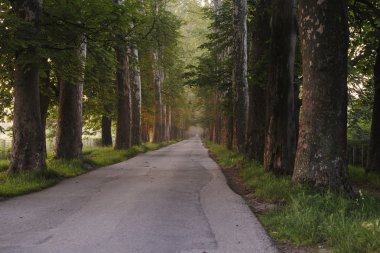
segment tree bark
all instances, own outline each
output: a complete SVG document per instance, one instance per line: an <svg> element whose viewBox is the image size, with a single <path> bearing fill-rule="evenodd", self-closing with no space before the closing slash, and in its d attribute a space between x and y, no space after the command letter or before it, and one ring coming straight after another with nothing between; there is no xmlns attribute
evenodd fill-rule
<svg viewBox="0 0 380 253"><path fill-rule="evenodd" d="M269 79L267 97L267 113L264 154L264 166L266 170L274 172L276 174L292 174L294 163L296 147L295 116L294 93L294 66L296 38L295 9L295 0L272 0L272 17Z"/></svg>
<svg viewBox="0 0 380 253"><path fill-rule="evenodd" d="M232 150L233 148L233 136L234 122L232 114L227 117L227 129L228 127L227 133L226 140L226 145L227 149Z"/></svg>
<svg viewBox="0 0 380 253"><path fill-rule="evenodd" d="M87 47L86 42L82 42L78 50L77 55L80 59L81 65L80 76L74 81L69 81L64 78L60 81L59 104L55 152L55 158L60 159L74 159L80 157L82 154L83 143L82 142L82 131L83 123L82 118L83 96L84 69Z"/></svg>
<svg viewBox="0 0 380 253"><path fill-rule="evenodd" d="M140 145L142 141L141 124L141 84L140 69L138 65L139 58L138 57L138 51L136 47L131 47L132 58L134 62L133 61L130 68L131 78L131 87L132 93L131 97L132 111L132 117L131 138L131 145Z"/></svg>
<svg viewBox="0 0 380 253"><path fill-rule="evenodd" d="M367 170L380 172L380 48L378 48L376 52L377 53L376 58L374 70L374 91L375 89L373 104L372 118L371 129L370 141L369 158L369 164Z"/></svg>
<svg viewBox="0 0 380 253"><path fill-rule="evenodd" d="M347 66L348 34L347 1L343 0L325 1L301 0L299 5L303 68L303 98L301 112L300 131L293 178L294 182L305 182L317 188L346 192L351 192L351 188L348 182L347 145Z"/></svg>
<svg viewBox="0 0 380 253"><path fill-rule="evenodd" d="M101 126L102 146L112 146L112 130L111 132L112 120L108 116L104 115L103 114L102 119Z"/></svg>
<svg viewBox="0 0 380 253"><path fill-rule="evenodd" d="M234 98L234 108L235 129L234 131L237 148L239 152L244 152L245 143L247 126L248 106L248 93L247 70L247 27L246 23L247 19L247 0L234 0L234 61L233 76Z"/></svg>
<svg viewBox="0 0 380 253"><path fill-rule="evenodd" d="M127 149L131 147L131 92L129 70L129 59L127 53L127 47L119 46L121 47L116 47L117 71L116 75L117 89L117 115L116 132L115 149Z"/></svg>
<svg viewBox="0 0 380 253"><path fill-rule="evenodd" d="M49 90L51 86L50 79L50 67L47 62L45 62L48 66L48 68L45 73L47 75L39 80L41 81L43 86L41 86L40 93L40 102L41 120L43 137L44 145L43 144L45 154L47 149L46 140L46 123L48 115L48 111L51 100L48 91Z"/></svg>
<svg viewBox="0 0 380 253"><path fill-rule="evenodd" d="M255 11L251 36L251 48L248 61L252 78L249 88L249 105L248 124L246 146L246 153L248 157L257 161L263 162L264 153L265 133L266 111L266 87L268 84L268 74L269 68L268 64L269 56L270 26L270 13L271 1L265 0L261 0L257 2Z"/></svg>
<svg viewBox="0 0 380 253"><path fill-rule="evenodd" d="M41 119L39 81L39 60L38 50L32 45L25 49L19 49L16 55L15 77L14 86L14 107L13 130L13 136L11 158L10 166L8 172L12 173L25 170L46 170L45 158L46 154L44 146L45 143ZM42 7L40 1L32 0L30 1L11 1L13 9L19 18L29 23L35 35L41 31L39 25ZM26 59L36 59L36 62L28 63L24 63Z"/></svg>
<svg viewBox="0 0 380 253"><path fill-rule="evenodd" d="M163 132L163 128L162 95L162 73L161 69L159 65L159 50L155 49L153 51L153 78L155 97L155 119L154 134L153 141L157 143L162 141Z"/></svg>
<svg viewBox="0 0 380 253"><path fill-rule="evenodd" d="M171 132L172 126L172 110L170 105L169 104L168 110L168 114L167 123L168 121L167 130L167 138L168 140L172 140Z"/></svg>
<svg viewBox="0 0 380 253"><path fill-rule="evenodd" d="M222 127L221 123L221 119L220 104L219 93L216 88L214 91L213 98L213 110L214 108L213 115L213 130L212 128L213 134L212 133L213 138L212 142L219 144L221 143L221 127Z"/></svg>
<svg viewBox="0 0 380 253"><path fill-rule="evenodd" d="M166 139L166 135L167 119L167 105L165 104L163 104L162 109L162 140L164 141L168 140Z"/></svg>

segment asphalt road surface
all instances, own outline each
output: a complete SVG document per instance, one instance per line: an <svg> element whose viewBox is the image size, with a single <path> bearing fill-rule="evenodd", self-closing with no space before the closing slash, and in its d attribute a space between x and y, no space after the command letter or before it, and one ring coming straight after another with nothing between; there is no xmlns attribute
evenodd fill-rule
<svg viewBox="0 0 380 253"><path fill-rule="evenodd" d="M269 253L277 251L264 230L241 197L232 192L227 185L224 177L216 163L212 160L198 138L193 138L155 151L140 155L125 162L102 168L81 176L63 181L56 186L40 192L0 202L0 253L6 253L133 253Z"/></svg>

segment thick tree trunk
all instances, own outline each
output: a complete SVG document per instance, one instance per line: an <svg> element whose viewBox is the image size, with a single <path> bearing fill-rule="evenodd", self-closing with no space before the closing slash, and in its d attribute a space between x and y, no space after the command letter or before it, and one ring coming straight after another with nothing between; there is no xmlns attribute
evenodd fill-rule
<svg viewBox="0 0 380 253"><path fill-rule="evenodd" d="M83 86L80 84L74 84L62 79L60 83L59 108L59 112L56 137L55 158L72 159L80 157L82 153L82 149L83 145L82 140L82 106Z"/></svg>
<svg viewBox="0 0 380 253"><path fill-rule="evenodd" d="M374 87L375 91L373 105L371 132L370 142L369 159L368 170L380 172L380 48L378 48L374 70Z"/></svg>
<svg viewBox="0 0 380 253"><path fill-rule="evenodd" d="M265 133L266 111L266 87L268 83L268 75L267 75L269 68L268 64L269 56L270 26L270 13L271 1L265 0L259 0L256 5L256 13L255 11L251 37L251 44L248 62L249 62L252 78L249 89L249 107L246 152L248 157L257 161L263 162L264 153Z"/></svg>
<svg viewBox="0 0 380 253"><path fill-rule="evenodd" d="M111 132L112 120L108 116L104 115L102 116L101 129L101 138L102 146L112 146L112 130Z"/></svg>
<svg viewBox="0 0 380 253"><path fill-rule="evenodd" d="M294 67L296 39L295 8L295 0L272 0L271 47L269 76L267 92L267 113L264 154L264 166L266 170L271 171L277 174L291 174L293 170L296 148L295 116L294 93Z"/></svg>
<svg viewBox="0 0 380 253"><path fill-rule="evenodd" d="M347 145L347 61L348 39L347 1L343 0L325 1L301 0L299 4L303 67L303 98L301 112L300 131L293 180L297 182L305 182L317 188L351 192L351 188L348 182Z"/></svg>
<svg viewBox="0 0 380 253"><path fill-rule="evenodd" d="M9 168L9 172L14 172L26 170L35 170L39 169L43 170L46 168L45 163L45 159L46 155L45 150L45 145L43 129L41 118L39 86L39 78L38 74L39 70L38 64L17 64L16 66L14 88L14 107L13 130L13 137L11 159L11 163Z"/></svg>
<svg viewBox="0 0 380 253"><path fill-rule="evenodd" d="M44 137L41 119L39 81L39 67L38 50L32 46L26 49L21 49L17 52L16 59L14 89L14 107L13 130L13 137L11 157L11 161L9 169L10 173L26 170L46 170L45 160L46 154L44 146ZM18 17L31 24L31 28L36 35L40 32L39 25L41 11L41 5L40 1L31 0L33 1L13 1L12 4L13 9ZM36 59L35 63L25 63L25 59Z"/></svg>
<svg viewBox="0 0 380 253"><path fill-rule="evenodd" d="M131 147L131 92L129 70L129 61L127 53L127 47L118 47L114 50L116 51L117 67L116 79L117 85L117 113L116 132L115 149L127 149Z"/></svg>
<svg viewBox="0 0 380 253"><path fill-rule="evenodd" d="M239 152L244 152L245 143L247 126L248 108L249 99L248 98L247 66L247 0L234 0L234 63L233 76L234 98L234 106L235 131L234 129L236 145Z"/></svg>
<svg viewBox="0 0 380 253"><path fill-rule="evenodd" d="M133 61L130 68L131 78L131 87L132 93L131 97L132 111L132 117L131 138L131 145L140 145L142 141L141 132L141 84L140 69L138 65L138 51L136 47L131 47L131 52L133 57Z"/></svg>
<svg viewBox="0 0 380 253"><path fill-rule="evenodd" d="M163 127L162 96L162 90L161 92L162 86L162 73L161 69L159 65L159 51L156 49L154 49L153 54L153 78L155 97L155 117L154 136L153 141L157 143L162 141L163 131Z"/></svg>
<svg viewBox="0 0 380 253"><path fill-rule="evenodd" d="M78 51L77 56L80 57L81 65L80 75L76 78L75 82L62 79L60 82L59 103L58 117L55 152L55 158L60 159L72 159L80 157L82 154L83 143L82 142L82 130L83 124L82 117L83 95L84 67L84 60L86 56L87 47L85 42L82 42Z"/></svg>

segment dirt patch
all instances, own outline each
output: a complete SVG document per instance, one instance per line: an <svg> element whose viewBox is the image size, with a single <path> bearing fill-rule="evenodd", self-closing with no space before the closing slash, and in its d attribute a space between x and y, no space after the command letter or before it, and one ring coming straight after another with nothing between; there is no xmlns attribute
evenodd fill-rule
<svg viewBox="0 0 380 253"><path fill-rule="evenodd" d="M254 195L255 189L247 187L246 186L241 175L241 167L229 167L223 168L225 167L220 166L221 169L226 178L227 182L230 188L236 193L243 197L243 198L247 203L254 213L259 213L276 207L279 205L273 204L265 203L258 199ZM211 158L218 163L217 157L213 153L209 152Z"/></svg>
<svg viewBox="0 0 380 253"><path fill-rule="evenodd" d="M253 213L258 214L263 213L271 209L278 207L278 204L265 203L258 199L254 195L255 189L246 187L243 180L241 176L241 168L237 167L233 167L223 168L218 162L216 155L209 151L209 155L214 161L218 163L225 177L230 188L236 193L243 197L247 204L249 206ZM316 246L310 247L298 247L294 245L285 243L281 243L275 242L275 243L280 253L301 253L328 252L320 249Z"/></svg>
<svg viewBox="0 0 380 253"><path fill-rule="evenodd" d="M327 250L322 248L314 247L298 247L293 245L287 244L282 244L278 243L276 245L279 251L279 252L284 253L327 253L331 252Z"/></svg>

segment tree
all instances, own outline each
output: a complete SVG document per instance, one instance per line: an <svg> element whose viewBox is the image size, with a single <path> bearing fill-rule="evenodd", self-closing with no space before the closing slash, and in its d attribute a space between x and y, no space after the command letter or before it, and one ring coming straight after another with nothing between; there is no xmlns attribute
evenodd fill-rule
<svg viewBox="0 0 380 253"><path fill-rule="evenodd" d="M299 22L301 35L303 70L303 86L300 131L293 178L294 182L304 182L318 188L349 192L351 188L348 182L348 173L346 145L347 131L347 62L348 40L347 0L325 1L301 0L299 4Z"/></svg>
<svg viewBox="0 0 380 253"><path fill-rule="evenodd" d="M65 77L61 78L59 86L60 87L59 94L59 107L57 127L55 153L55 158L73 159L81 156L83 144L82 141L82 133L83 123L82 119L83 97L84 68L87 51L87 44L84 38L81 35L78 49L72 52L73 57L79 59L79 72L69 80Z"/></svg>
<svg viewBox="0 0 380 253"><path fill-rule="evenodd" d="M111 132L112 121L108 116L104 115L103 114L102 119L101 126L102 146L112 146L112 130Z"/></svg>
<svg viewBox="0 0 380 253"><path fill-rule="evenodd" d="M247 126L248 106L249 99L248 98L247 64L247 24L246 26L247 18L247 0L234 0L234 45L233 49L234 53L233 84L234 90L234 116L235 124L234 131L235 139L238 151L244 152L245 143Z"/></svg>
<svg viewBox="0 0 380 253"><path fill-rule="evenodd" d="M249 88L249 103L248 124L246 146L246 153L248 157L256 160L257 161L263 162L264 153L265 133L266 111L266 87L268 84L268 72L269 68L268 64L269 60L270 24L270 15L271 1L265 0L261 0L256 3L253 14L253 20L250 24L250 38L247 40L250 42L248 56Z"/></svg>
<svg viewBox="0 0 380 253"><path fill-rule="evenodd" d="M295 7L295 0L272 0L272 10L270 59L269 79L266 106L267 104L267 114L265 138L264 161L264 166L266 170L271 171L277 174L292 174L296 148L296 141L294 93L294 67L296 42Z"/></svg>
<svg viewBox="0 0 380 253"><path fill-rule="evenodd" d="M36 40L40 34L41 2L36 0L30 0L28 1L11 1L12 7L17 17L21 20L21 24L17 28L19 36L19 41L24 39L25 44L16 48L16 58L14 88L14 107L13 130L13 136L11 160L9 171L14 172L26 170L46 170L45 160L44 137L41 119L39 81L39 67L41 59L38 50Z"/></svg>
<svg viewBox="0 0 380 253"><path fill-rule="evenodd" d="M155 48L154 47L152 55L152 59L153 67L152 66L153 74L154 93L155 95L155 119L154 132L154 136L153 138L154 142L161 142L163 138L162 139L163 131L163 124L162 103L162 88L163 74L159 64L159 49Z"/></svg>
<svg viewBox="0 0 380 253"><path fill-rule="evenodd" d="M131 147L131 92L129 66L129 58L127 54L127 46L122 45L115 48L116 53L117 65L117 72L116 76L117 88L117 113L116 132L115 149L125 149Z"/></svg>
<svg viewBox="0 0 380 253"><path fill-rule="evenodd" d="M132 123L131 100L131 78L129 69L130 67L130 58L129 60L130 49L127 44L128 34L126 29L121 29L118 33L115 48L116 57L117 65L116 77L117 89L117 113L116 132L115 149L126 149L131 147L131 127ZM114 0L116 4L120 5L125 1L121 0Z"/></svg>
<svg viewBox="0 0 380 253"><path fill-rule="evenodd" d="M141 83L140 70L138 64L138 49L135 47L131 47L131 52L133 57L131 57L132 61L130 68L131 78L131 90L132 94L131 97L132 115L131 138L131 145L140 145L142 140L141 139Z"/></svg>
<svg viewBox="0 0 380 253"><path fill-rule="evenodd" d="M375 88L374 94L373 107L372 118L371 131L369 157L369 165L368 163L369 170L376 171L380 171L380 46L376 52L376 60L374 68L374 90Z"/></svg>

